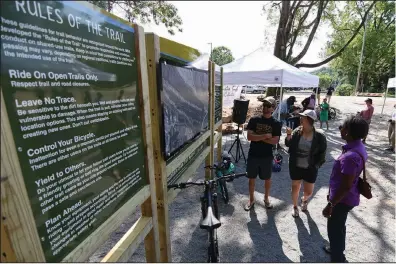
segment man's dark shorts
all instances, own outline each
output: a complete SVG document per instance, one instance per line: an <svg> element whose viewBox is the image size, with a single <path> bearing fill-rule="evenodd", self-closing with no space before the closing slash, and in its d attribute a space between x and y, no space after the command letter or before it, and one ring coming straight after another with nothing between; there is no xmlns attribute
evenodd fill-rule
<svg viewBox="0 0 396 264"><path fill-rule="evenodd" d="M249 156L247 162L247 177L253 179L255 179L258 175L261 180L267 180L271 179L272 171L272 166L273 158L272 156L268 157L253 157Z"/></svg>

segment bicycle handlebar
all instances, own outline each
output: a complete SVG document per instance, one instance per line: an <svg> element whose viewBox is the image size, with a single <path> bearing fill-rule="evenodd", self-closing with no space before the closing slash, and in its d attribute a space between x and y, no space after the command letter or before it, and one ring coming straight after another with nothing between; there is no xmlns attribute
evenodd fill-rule
<svg viewBox="0 0 396 264"><path fill-rule="evenodd" d="M206 170L207 168L211 170L215 170L218 169L218 166L215 164L212 166L209 165L204 167Z"/></svg>
<svg viewBox="0 0 396 264"><path fill-rule="evenodd" d="M217 178L212 180L208 180L203 182L187 182L175 184L167 185L167 188L170 189L172 188L177 189L182 189L187 187L190 185L194 185L201 186L216 182L220 180L229 179L240 178L238 177L246 176L247 174L245 171L244 173L232 174L227 175L223 176Z"/></svg>

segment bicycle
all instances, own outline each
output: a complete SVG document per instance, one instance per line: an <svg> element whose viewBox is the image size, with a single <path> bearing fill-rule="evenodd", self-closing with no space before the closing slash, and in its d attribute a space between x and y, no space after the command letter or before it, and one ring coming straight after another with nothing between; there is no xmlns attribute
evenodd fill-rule
<svg viewBox="0 0 396 264"><path fill-rule="evenodd" d="M329 110L329 120L335 120L336 116L336 108L332 107L330 107Z"/></svg>
<svg viewBox="0 0 396 264"><path fill-rule="evenodd" d="M218 206L217 201L217 194L216 189L218 181L238 178L247 175L246 171L245 173L234 174L218 177L212 180L206 180L203 182L187 182L175 184L167 185L168 189L174 188L175 189L183 189L193 185L200 186L204 186L204 194L200 197L201 207L202 220L200 224L200 228L208 230L208 240L209 244L208 249L208 255L207 262L211 263L215 263L219 262L218 242L217 235L217 230L221 225ZM217 166L212 167L208 166L211 169L216 169Z"/></svg>
<svg viewBox="0 0 396 264"><path fill-rule="evenodd" d="M331 120L335 120L336 116L336 108L332 107L329 107L328 115L328 119ZM319 115L320 117L320 107L317 107L316 106L315 111L318 117Z"/></svg>

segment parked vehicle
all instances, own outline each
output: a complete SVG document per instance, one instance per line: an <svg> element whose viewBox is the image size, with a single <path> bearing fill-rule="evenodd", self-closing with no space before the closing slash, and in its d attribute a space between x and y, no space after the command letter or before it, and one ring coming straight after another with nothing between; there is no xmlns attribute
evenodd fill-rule
<svg viewBox="0 0 396 264"><path fill-rule="evenodd" d="M266 87L262 86L250 85L246 85L242 86L242 93L245 93L246 90L246 93L253 93L257 94L258 93L262 93L266 91Z"/></svg>

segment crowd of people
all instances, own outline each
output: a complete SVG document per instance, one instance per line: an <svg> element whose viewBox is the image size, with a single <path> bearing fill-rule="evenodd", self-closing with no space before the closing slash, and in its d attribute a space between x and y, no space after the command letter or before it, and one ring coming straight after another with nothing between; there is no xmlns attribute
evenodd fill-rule
<svg viewBox="0 0 396 264"><path fill-rule="evenodd" d="M310 96L302 101L303 108L294 106L296 99L293 95L281 102L277 108L275 98L267 97L263 100L263 110L262 115L251 118L247 126L247 139L251 141L247 161L247 176L249 180L249 201L245 204L244 209L249 212L255 205L254 189L257 176L264 181L264 204L267 209L274 208L269 199L270 195L273 153L273 146L279 143L283 124L286 124L286 133L285 144L288 148L289 158L289 170L291 182L291 198L293 205L291 215L295 218L299 217L299 200L301 211L307 211L310 198L313 192L318 173L325 160L327 148L327 140L324 132L316 129L314 125L318 118L318 114L315 110L316 101L321 99L316 96L320 91L314 91ZM329 192L322 213L327 219L327 227L330 246L324 246L324 250L331 255L331 262L345 262L346 221L349 212L360 203L360 195L358 187L358 181L368 157L365 143L374 110L372 101L369 97L366 101L366 108L354 115L345 119L339 129L341 139L345 141L341 155L335 160L329 182ZM320 128L324 122L329 129L328 119L329 103L334 89L328 89L327 95L319 106L319 114ZM396 113L394 112L389 123L389 150L394 151L395 137L395 125ZM301 185L303 189L303 194L300 200L299 198ZM280 120L277 119L280 113Z"/></svg>

